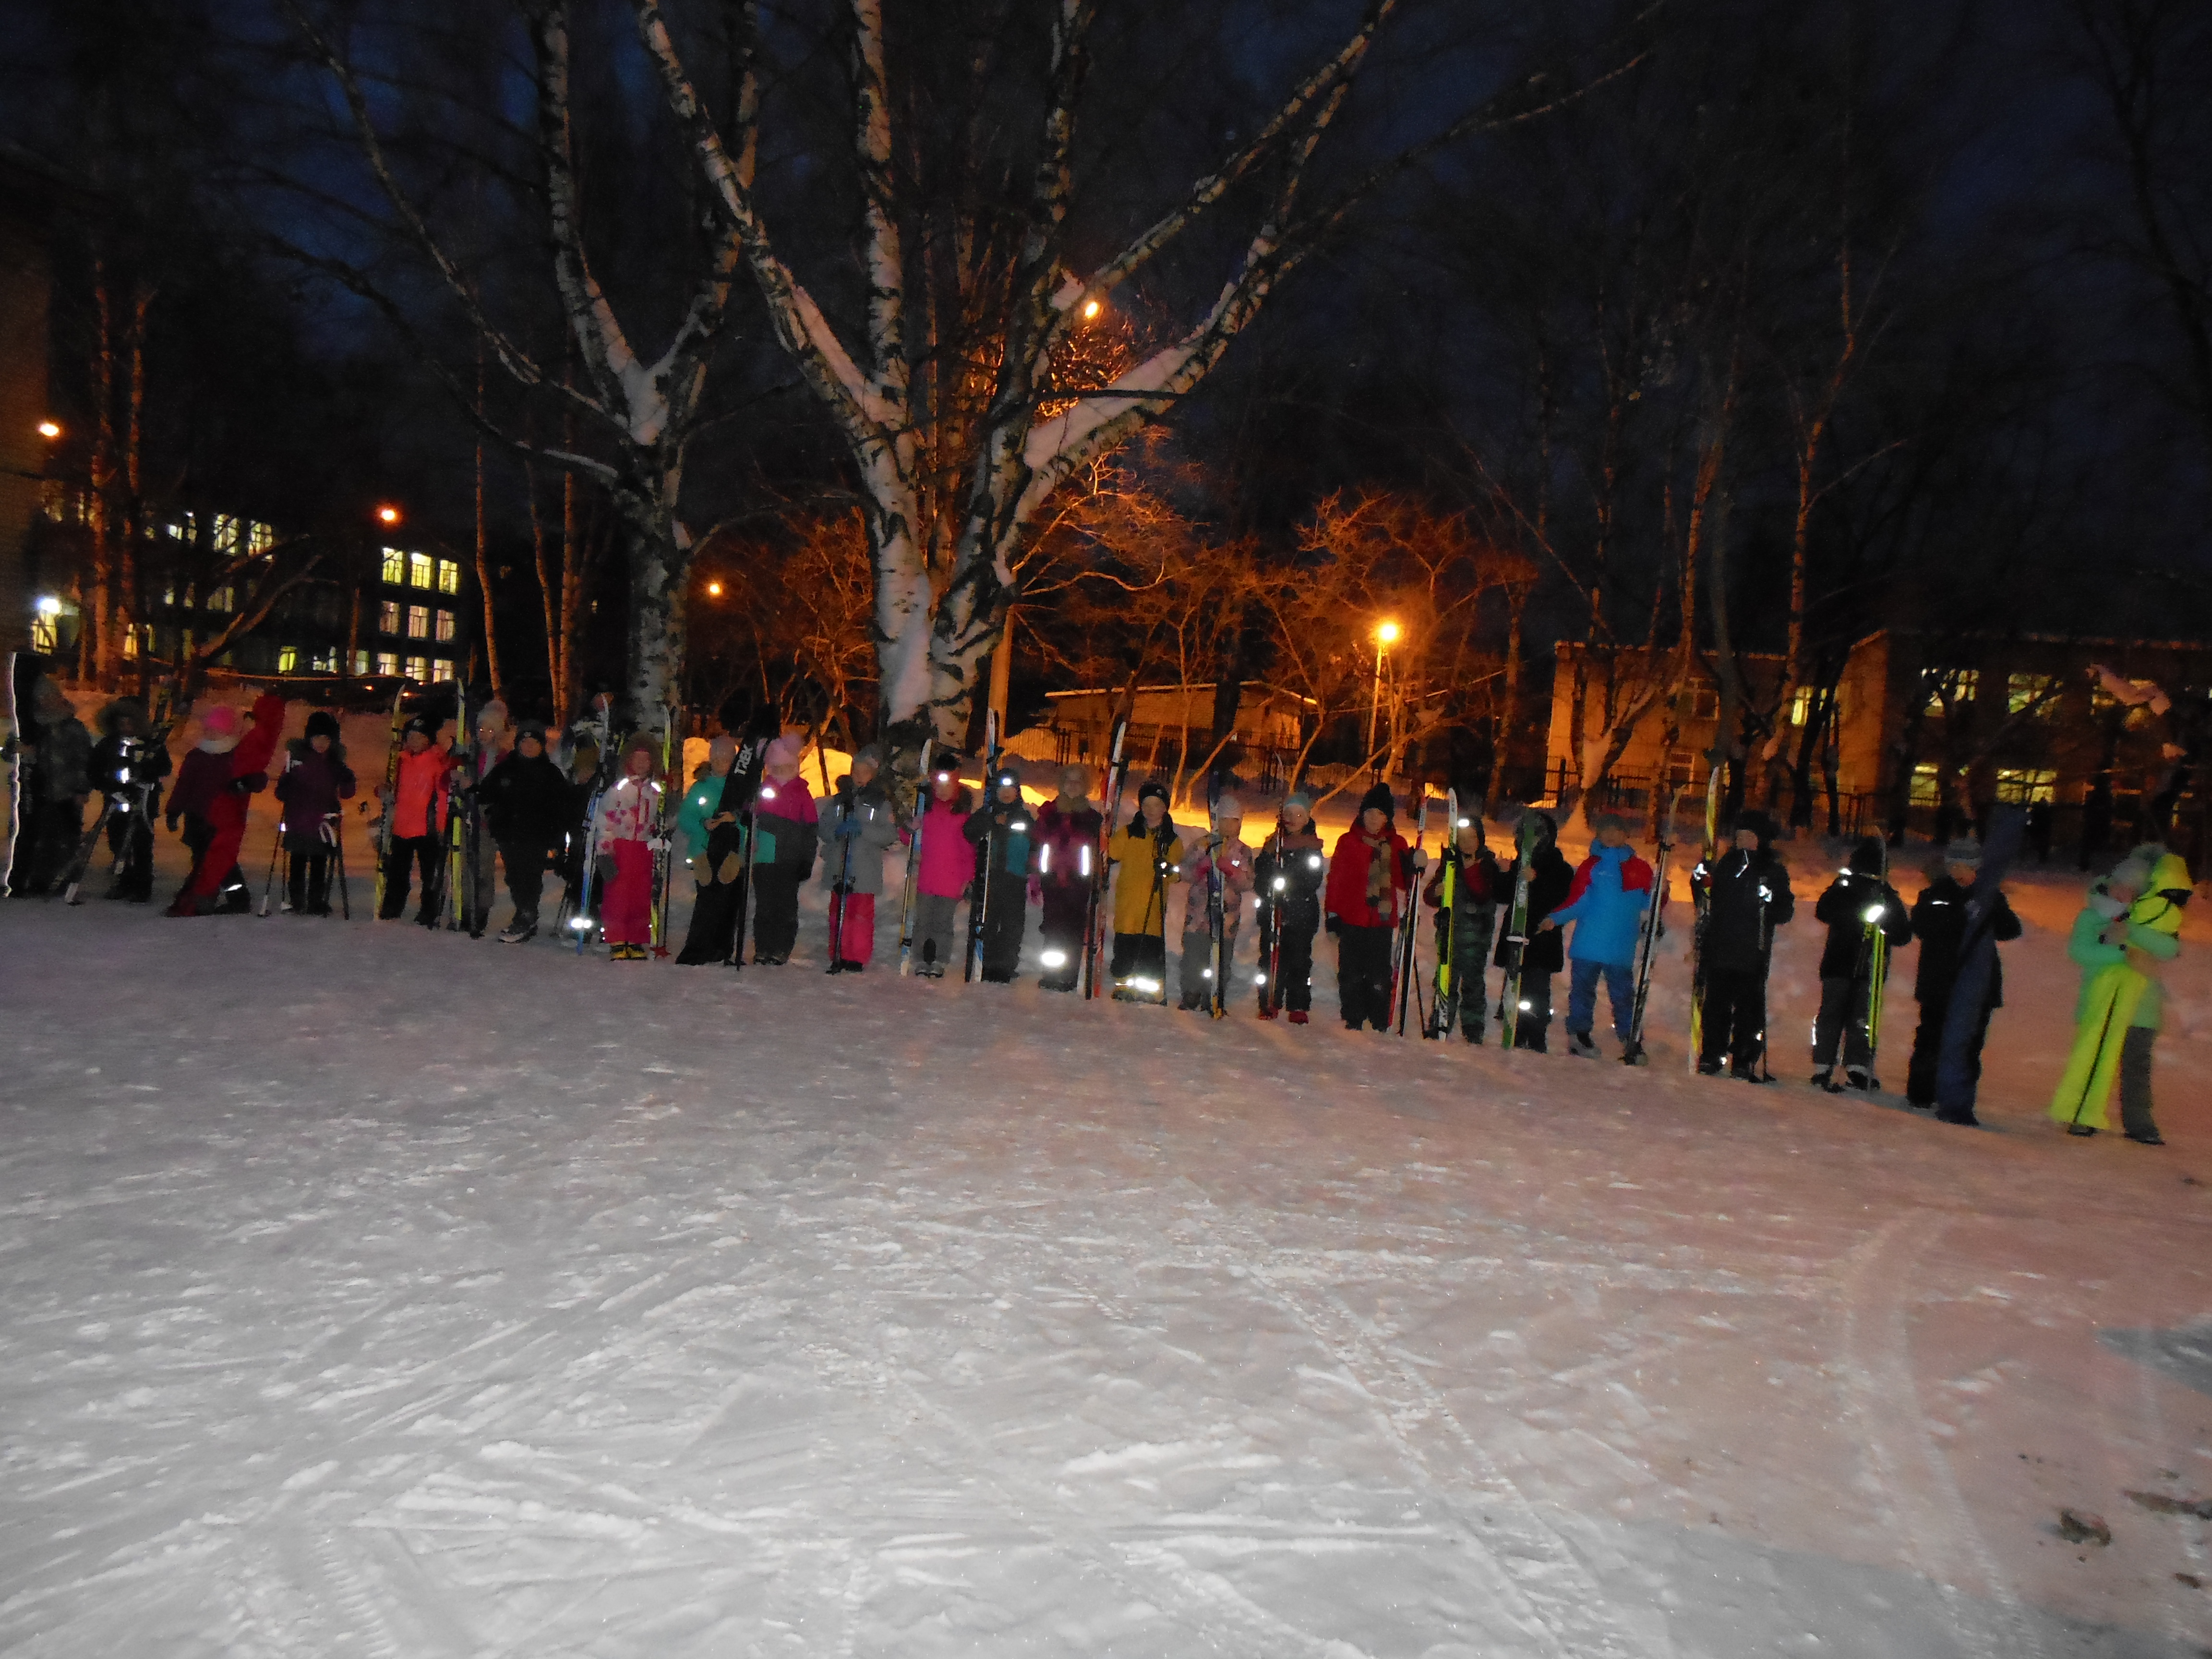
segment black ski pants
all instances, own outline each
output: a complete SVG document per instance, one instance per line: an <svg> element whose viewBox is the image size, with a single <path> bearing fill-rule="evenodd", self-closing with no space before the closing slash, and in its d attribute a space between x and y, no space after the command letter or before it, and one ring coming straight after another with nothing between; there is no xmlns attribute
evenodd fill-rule
<svg viewBox="0 0 2212 1659"><path fill-rule="evenodd" d="M1948 1000L1922 1002L1908 1068L1906 1095L1911 1104L1931 1109L1937 1101L1937 1078L1948 1012ZM1969 1036L1966 1056L1969 1078L1978 1085L1981 1069L1981 1053L1987 1032L1991 1011L1985 1009Z"/></svg>
<svg viewBox="0 0 2212 1659"><path fill-rule="evenodd" d="M498 847L499 856L506 872L507 884L514 908L514 923L518 926L532 926L538 922L550 852L544 845L504 841Z"/></svg>
<svg viewBox="0 0 2212 1659"><path fill-rule="evenodd" d="M385 893L380 919L396 919L404 913L414 871L419 865L422 884L422 896L416 919L426 926L434 925L445 848L442 839L435 836L393 837L384 864Z"/></svg>
<svg viewBox="0 0 2212 1659"><path fill-rule="evenodd" d="M151 899L154 875L154 840L152 822L143 812L119 805L109 821L107 841L120 866L107 896L135 902L146 902Z"/></svg>
<svg viewBox="0 0 2212 1659"><path fill-rule="evenodd" d="M1057 951L1066 959L1060 966L1044 965L1040 975L1040 984L1046 988L1064 991L1073 990L1078 983L1091 890L1087 884L1072 883L1064 885L1048 881L1043 884L1041 928L1042 951L1048 955Z"/></svg>
<svg viewBox="0 0 2212 1659"><path fill-rule="evenodd" d="M1161 995L1165 983L1165 950L1164 936L1158 934L1115 933L1109 971L1118 992L1128 981L1140 977L1149 982L1146 988L1131 988L1139 996L1155 997Z"/></svg>
<svg viewBox="0 0 2212 1659"><path fill-rule="evenodd" d="M1548 1025L1553 1016L1553 974L1530 968L1522 973L1517 988L1521 1005L1515 1025L1513 1048L1547 1054ZM1504 993L1511 995L1514 988L1509 978Z"/></svg>
<svg viewBox="0 0 2212 1659"><path fill-rule="evenodd" d="M1871 984L1867 980L1844 976L1823 977L1821 1001L1816 1021L1813 1058L1815 1066L1830 1070L1839 1062L1848 1067L1868 1068L1871 1062L1866 1024Z"/></svg>
<svg viewBox="0 0 2212 1659"><path fill-rule="evenodd" d="M754 961L787 959L796 942L799 925L799 896L803 876L796 866L763 864L755 866L752 877Z"/></svg>
<svg viewBox="0 0 2212 1659"><path fill-rule="evenodd" d="M1369 927L1340 922L1338 931L1339 957L1338 974L1340 1010L1346 1027L1355 1030L1370 1022L1376 1031L1389 1030L1393 951L1397 931L1391 927Z"/></svg>
<svg viewBox="0 0 2212 1659"><path fill-rule="evenodd" d="M296 914L318 915L328 914L331 854L326 847L319 850L294 851L289 854L287 890L290 906Z"/></svg>
<svg viewBox="0 0 2212 1659"><path fill-rule="evenodd" d="M2158 1135L2153 1112L2152 1084L2153 1052L2157 1034L2157 1028L2131 1026L2124 1036L2121 1057L2119 1085L2123 1131L2126 1135L2141 1139L2155 1139Z"/></svg>
<svg viewBox="0 0 2212 1659"><path fill-rule="evenodd" d="M998 872L990 879L981 919L981 977L988 982L1004 983L1012 981L1017 974L1026 927L1026 875Z"/></svg>
<svg viewBox="0 0 2212 1659"><path fill-rule="evenodd" d="M1727 1058L1736 1069L1747 1068L1759 1060L1766 1024L1766 971L1763 966L1747 969L1709 969L1706 973L1702 1021L1701 1062L1711 1064Z"/></svg>
<svg viewBox="0 0 2212 1659"><path fill-rule="evenodd" d="M1260 912L1260 973L1273 980L1259 986L1261 1006L1306 1012L1311 1006L1311 980L1314 942L1318 923L1286 912L1279 943L1275 936L1271 908L1263 903Z"/></svg>

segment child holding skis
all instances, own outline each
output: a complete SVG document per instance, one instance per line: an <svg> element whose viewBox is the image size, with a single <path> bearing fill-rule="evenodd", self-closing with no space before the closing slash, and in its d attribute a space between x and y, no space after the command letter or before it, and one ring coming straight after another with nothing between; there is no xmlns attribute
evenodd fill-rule
<svg viewBox="0 0 2212 1659"><path fill-rule="evenodd" d="M1981 863L1981 848L1969 838L1951 842L1909 915L1913 935L1920 942L1914 992L1921 1010L1908 1068L1907 1098L1915 1108L1934 1109L1936 1106L1937 1073L1950 1002L1960 967L1960 950L1968 920L1967 906L1975 896ZM1978 1079L1980 1054L1991 1015L2003 1002L2001 959L1994 967L1967 1049L1968 1071ZM2000 944L2021 938L2022 927L2002 891L1995 895L1989 935ZM1968 1124L1967 1117L1944 1120Z"/></svg>
<svg viewBox="0 0 2212 1659"><path fill-rule="evenodd" d="M1528 858L1529 875L1525 915L1527 938L1517 946L1510 938L1501 934L1494 956L1494 964L1507 970L1504 994L1516 998L1520 1005L1513 1027L1513 1048L1546 1054L1548 1028L1553 1012L1553 978L1564 966L1563 937L1555 930L1546 933L1540 924L1564 901L1573 885L1573 872L1557 847L1557 823L1549 814L1532 810L1536 836ZM1500 874L1500 901L1510 903L1520 881L1521 857L1517 856Z"/></svg>
<svg viewBox="0 0 2212 1659"><path fill-rule="evenodd" d="M398 919L404 909L413 870L419 865L423 885L416 920L426 927L438 925L437 900L445 851L442 840L453 757L434 746L434 726L428 717L418 715L406 721L396 785L388 796L380 784L378 792L393 815L390 848L385 866L386 891L379 919Z"/></svg>
<svg viewBox="0 0 2212 1659"><path fill-rule="evenodd" d="M975 849L965 837L965 827L973 808L972 798L949 758L932 769L926 803L918 828L922 839L920 866L916 874L914 971L921 978L940 979L956 954L955 928L957 904L969 885L975 866Z"/></svg>
<svg viewBox="0 0 2212 1659"><path fill-rule="evenodd" d="M650 939L653 882L653 848L664 786L658 777L659 741L653 733L641 732L633 735L623 747L617 779L602 794L595 816L595 882L601 892L601 925L611 961L646 960Z"/></svg>
<svg viewBox="0 0 2212 1659"><path fill-rule="evenodd" d="M872 744L855 751L848 777L841 779L817 824L823 856L823 883L828 894L829 957L832 971L862 972L873 954L876 901L883 890L884 854L898 839L899 825L891 797L879 779L884 751Z"/></svg>
<svg viewBox="0 0 2212 1659"><path fill-rule="evenodd" d="M760 965L786 965L797 939L799 889L812 870L817 848L817 805L799 775L800 744L786 735L769 744L763 781L755 797L751 878L754 909L754 962Z"/></svg>
<svg viewBox="0 0 2212 1659"><path fill-rule="evenodd" d="M488 831L505 870L514 915L499 938L501 943L522 944L537 934L545 869L566 842L574 811L573 787L547 751L545 726L527 720L517 729L513 749L487 773L478 792Z"/></svg>
<svg viewBox="0 0 2212 1659"><path fill-rule="evenodd" d="M1710 1076L1720 1073L1725 1056L1733 1078L1757 1083L1768 1080L1761 1065L1766 1048L1767 986L1774 930L1794 916L1794 898L1786 866L1771 848L1778 828L1765 813L1747 811L1737 820L1731 848L1710 867L1701 862L1692 872L1692 881L1705 887L1708 894L1704 951L1705 987L1698 1072Z"/></svg>
<svg viewBox="0 0 2212 1659"><path fill-rule="evenodd" d="M1414 854L1394 827L1395 796L1388 784L1377 783L1362 799L1358 822L1340 840L1332 855L1326 889L1328 922L1339 944L1339 994L1346 1028L1355 1030L1370 1023L1376 1031L1389 1031L1392 1015L1393 959L1397 926L1414 878Z"/></svg>
<svg viewBox="0 0 2212 1659"><path fill-rule="evenodd" d="M2129 1140L2148 1146L2164 1145L2152 1114L2152 1052L2162 1014L2161 969L2179 954L2182 909L2193 890L2185 860L2154 845L2138 848L2093 890L2069 936L2069 956L2085 970L2076 1012L2077 1034L2050 1110L2071 1134L2086 1136L2108 1127L2106 1107L2116 1073L2119 1082L2123 1131Z"/></svg>
<svg viewBox="0 0 2212 1659"><path fill-rule="evenodd" d="M277 781L275 793L283 809L284 849L290 861L286 908L296 915L329 916L329 874L337 843L336 824L343 803L355 793L356 778L346 763L337 717L319 708L308 715L304 738L289 743L287 767Z"/></svg>
<svg viewBox="0 0 2212 1659"><path fill-rule="evenodd" d="M1034 823L1021 792L1022 774L1018 762L1009 757L990 776L987 802L969 816L963 832L975 849L976 882L971 898L970 932L980 933L981 979L989 983L1009 983L1016 975L1024 931Z"/></svg>
<svg viewBox="0 0 2212 1659"><path fill-rule="evenodd" d="M1873 975L1873 939L1878 933L1888 951L1910 943L1912 927L1900 896L1885 878L1887 851L1881 837L1869 836L1858 842L1845 868L1816 902L1815 919L1829 928L1820 965L1822 995L1815 1025L1812 1085L1834 1094L1847 1085L1864 1091L1875 1087L1869 1037ZM1839 1059L1844 1070L1842 1080L1834 1074Z"/></svg>
<svg viewBox="0 0 2212 1659"><path fill-rule="evenodd" d="M1291 1024L1309 1024L1313 943L1322 921L1322 892L1328 874L1322 840L1312 826L1310 795L1296 789L1285 797L1275 830L1264 840L1254 860L1259 901L1259 1018L1268 1020L1285 1009Z"/></svg>
<svg viewBox="0 0 2212 1659"><path fill-rule="evenodd" d="M1439 912L1437 920L1440 951L1448 925L1451 957L1445 1006L1436 1011L1440 1031L1455 1019L1464 1040L1478 1046L1484 1041L1487 1003L1486 977L1493 943L1497 906L1504 890L1502 873L1487 846L1480 816L1470 812L1454 828L1459 868L1449 918L1442 913L1444 866L1441 861L1426 881L1424 901Z"/></svg>
<svg viewBox="0 0 2212 1659"><path fill-rule="evenodd" d="M1180 963L1180 1006L1187 1012L1208 1007L1212 992L1213 942L1210 912L1210 885L1215 869L1219 869L1223 889L1223 971L1230 972L1240 930L1243 897L1253 890L1255 879L1252 851L1241 842L1242 806L1235 796L1223 794L1213 806L1214 830L1182 862L1178 874L1187 893ZM1219 993L1225 1002L1232 988L1224 982Z"/></svg>
<svg viewBox="0 0 2212 1659"><path fill-rule="evenodd" d="M1644 915L1653 898L1654 871L1629 848L1626 822L1615 814L1601 813L1592 821L1596 839L1590 853L1576 871L1564 902L1544 917L1539 930L1551 933L1571 921L1575 927L1568 950L1570 987L1565 1028L1572 1056L1594 1059L1600 1054L1593 1036L1598 981L1603 978L1613 1014L1614 1032L1626 1048L1632 1030L1635 957Z"/></svg>
<svg viewBox="0 0 2212 1659"><path fill-rule="evenodd" d="M1035 820L1037 852L1036 884L1042 902L1042 988L1070 993L1076 988L1094 872L1103 825L1102 813L1088 799L1092 776L1090 768L1077 763L1060 769L1058 796L1038 809Z"/></svg>
<svg viewBox="0 0 2212 1659"><path fill-rule="evenodd" d="M1167 790L1156 781L1148 781L1139 787L1137 811L1128 823L1117 830L1109 843L1109 860L1116 868L1114 898L1114 946L1109 966L1116 1000L1151 1000L1163 996L1165 981L1165 916L1169 885L1177 880L1185 848L1168 810Z"/></svg>

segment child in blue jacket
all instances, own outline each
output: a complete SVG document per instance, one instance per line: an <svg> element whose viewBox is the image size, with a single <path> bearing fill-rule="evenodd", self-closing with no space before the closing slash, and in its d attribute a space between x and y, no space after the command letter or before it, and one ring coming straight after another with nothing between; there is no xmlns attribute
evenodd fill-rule
<svg viewBox="0 0 2212 1659"><path fill-rule="evenodd" d="M1615 814L1601 814L1592 823L1597 838L1591 853L1577 871L1565 902L1550 913L1540 925L1540 932L1575 922L1569 950L1571 983L1565 1025L1571 1054L1594 1058L1600 1053L1592 1038L1598 981L1604 978L1617 1036L1626 1044L1632 1036L1634 965L1644 914L1653 898L1653 868L1629 848L1626 823Z"/></svg>

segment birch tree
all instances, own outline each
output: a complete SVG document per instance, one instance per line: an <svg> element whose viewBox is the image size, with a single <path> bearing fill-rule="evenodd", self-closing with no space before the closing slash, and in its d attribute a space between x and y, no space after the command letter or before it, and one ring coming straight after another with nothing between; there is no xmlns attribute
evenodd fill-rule
<svg viewBox="0 0 2212 1659"><path fill-rule="evenodd" d="M732 296L742 260L735 231L713 208L702 208L693 247L662 245L652 263L665 274L672 252L683 296L654 352L646 337L655 307L638 298L623 314L592 251L579 159L574 76L576 9L568 0L537 0L520 11L531 110L522 151L530 176L518 195L534 207L543 257L540 295L549 290L563 336L556 353L533 350L526 327L499 314L483 271L466 258L469 228L441 229L377 115L382 87L358 64L350 33L313 17L298 0L280 3L337 94L338 118L349 131L386 216L379 228L411 252L464 323L477 348L526 397L550 404L583 442L538 442L492 423L463 376L444 361L403 305L362 264L287 244L286 252L365 297L416 344L465 414L495 441L571 471L597 484L617 511L628 581L627 693L640 714L680 695L691 536L678 515L687 453L701 427L709 372L730 329ZM748 69L738 69L733 126L750 135L754 83ZM749 136L725 160L734 179L750 180L753 155ZM475 168L498 178L499 167L477 156ZM556 662L556 682L571 677Z"/></svg>
<svg viewBox="0 0 2212 1659"><path fill-rule="evenodd" d="M980 664L994 647L1017 588L1016 565L1042 509L1064 483L1188 395L1357 201L1399 167L1483 126L1524 119L1563 101L1549 80L1535 76L1474 110L1445 118L1425 140L1363 177L1321 186L1314 166L1380 39L1407 0L1366 0L1347 31L1255 126L1139 228L1118 234L1077 222L1097 162L1085 140L1101 9L1096 0L1049 0L1035 54L1012 7L927 9L889 0L842 0L860 293L842 321L796 266L788 226L775 222L755 188L757 100L740 100L734 123L716 118L687 58L687 38L665 0L632 0L641 36L765 301L773 330L843 440L865 503L874 579L874 621L886 722L926 720L946 742L963 735ZM1062 372L1084 330L1142 278L1157 276L1168 253L1197 263L1224 249L1211 299L1183 302L1149 349L1101 385ZM966 40L966 105L920 132L923 46ZM986 107L1030 111L1034 129L1011 143L984 130ZM735 5L750 53L760 40L757 5Z"/></svg>

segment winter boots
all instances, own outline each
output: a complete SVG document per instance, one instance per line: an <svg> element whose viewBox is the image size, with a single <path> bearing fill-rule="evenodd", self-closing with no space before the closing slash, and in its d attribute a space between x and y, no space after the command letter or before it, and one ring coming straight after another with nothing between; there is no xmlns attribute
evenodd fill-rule
<svg viewBox="0 0 2212 1659"><path fill-rule="evenodd" d="M1575 1057L1595 1059L1600 1057L1600 1051L1589 1032L1570 1030L1567 1033L1570 1054Z"/></svg>

